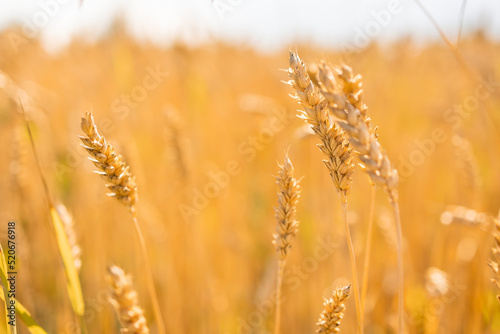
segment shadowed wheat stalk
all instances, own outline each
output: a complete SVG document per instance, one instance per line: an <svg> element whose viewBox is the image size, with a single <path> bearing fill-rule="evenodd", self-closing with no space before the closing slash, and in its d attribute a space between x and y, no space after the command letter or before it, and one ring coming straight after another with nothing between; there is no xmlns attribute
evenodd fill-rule
<svg viewBox="0 0 500 334"><path fill-rule="evenodd" d="M349 297L350 293L351 285L338 288L333 292L332 298L328 299L325 299L324 304L325 309L323 310L317 323L318 327L317 333L330 334L336 333L340 332L339 326L344 314L346 307L344 303Z"/></svg>
<svg viewBox="0 0 500 334"><path fill-rule="evenodd" d="M296 208L300 195L300 186L298 180L294 178L293 174L294 168L287 154L283 165L279 165L280 169L276 181L279 187L278 198L278 205L275 209L275 215L277 223L276 228L276 232L273 236L273 243L276 247L278 255L278 268L276 294L276 311L275 328L274 333L277 334L280 332L281 304L281 297L282 285L288 252L290 251L292 242L298 230L299 221L295 220L296 212Z"/></svg>
<svg viewBox="0 0 500 334"><path fill-rule="evenodd" d="M135 178L130 172L130 168L122 159L121 155L117 154L112 146L106 142L105 138L98 133L93 117L91 113L86 113L82 118L81 128L87 137L80 137L84 147L91 156L90 160L100 169L99 175L107 182L106 186L110 191L109 196L114 197L126 207L131 212L134 225L139 241L141 252L144 262L150 296L152 302L156 320L158 324L158 333L164 334L165 331L157 295L155 289L151 266L143 234L137 219L135 205L138 198Z"/></svg>
<svg viewBox="0 0 500 334"><path fill-rule="evenodd" d="M144 313L138 302L138 296L132 285L131 277L124 272L120 267L114 266L110 266L108 269L107 281L110 289L110 301L117 313L120 323L122 327L120 333L141 334L146 334L150 333Z"/></svg>
<svg viewBox="0 0 500 334"><path fill-rule="evenodd" d="M295 92L294 98L302 105L303 109L299 114L299 117L311 125L312 130L321 140L321 144L317 145L326 156L328 160L323 160L331 176L335 187L340 194L343 213L343 217L351 263L357 317L358 331L363 334L363 317L360 300L359 291L359 286L357 274L357 269L353 244L347 218L347 197L352 181L352 175L354 171L354 166L351 149L343 131L330 119L328 112L328 103L311 80L303 62L296 53L290 51L289 66L289 76L291 80L288 82L293 88Z"/></svg>

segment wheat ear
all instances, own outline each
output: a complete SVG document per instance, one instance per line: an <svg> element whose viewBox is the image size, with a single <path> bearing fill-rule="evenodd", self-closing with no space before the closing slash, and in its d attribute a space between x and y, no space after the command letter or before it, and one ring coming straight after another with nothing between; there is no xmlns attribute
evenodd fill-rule
<svg viewBox="0 0 500 334"><path fill-rule="evenodd" d="M335 187L338 191L341 197L342 210L348 248L349 250L353 280L358 329L360 333L363 333L363 317L360 300L359 291L359 287L354 249L347 218L347 195L350 189L354 167L351 149L343 131L331 120L328 111L328 103L321 94L317 86L314 85L307 72L305 65L295 52L290 52L289 65L289 75L290 79L289 83L293 88L295 92L294 98L302 105L303 109L299 114L299 117L311 125L312 130L321 139L321 144L318 145L321 151L326 155L327 159L323 160L332 178Z"/></svg>
<svg viewBox="0 0 500 334"><path fill-rule="evenodd" d="M328 108L332 116L336 118L339 125L345 132L356 154L361 162L361 166L370 178L373 184L383 187L388 194L395 218L397 234L398 276L398 288L399 292L398 305L398 332L403 333L404 320L403 316L404 306L403 265L402 242L402 233L397 188L399 181L397 170L393 168L387 155L383 150L378 140L376 130L367 114L367 106L361 101L362 89L362 75L354 75L352 69L345 65L333 69L322 62L318 72L319 79L322 94L328 103Z"/></svg>
<svg viewBox="0 0 500 334"><path fill-rule="evenodd" d="M110 191L109 196L115 197L131 211L132 211L137 201L137 187L134 176L130 172L130 168L123 160L121 155L116 153L112 145L108 144L104 137L98 133L93 117L91 113L86 113L82 120L81 127L86 137L80 136L83 146L92 157L89 158L100 171L96 172L107 182L106 186Z"/></svg>
<svg viewBox="0 0 500 334"><path fill-rule="evenodd" d="M339 326L344 314L346 307L344 303L349 297L350 293L351 285L342 287L337 288L330 299L325 299L324 304L324 309L317 323L318 327L317 333L330 334L341 332Z"/></svg>
<svg viewBox="0 0 500 334"><path fill-rule="evenodd" d="M328 113L328 105L316 86L312 82L307 72L305 65L295 52L290 52L289 65L290 67L288 72L291 80L288 82L295 91L294 97L303 108L299 113L299 117L311 125L312 130L320 139L319 149L325 154L327 158L324 162L332 178L336 188L340 191L348 193L352 180L352 176L354 169L349 144L345 138L343 132L335 123L331 122Z"/></svg>
<svg viewBox="0 0 500 334"><path fill-rule="evenodd" d="M117 154L112 146L106 142L105 138L99 134L91 113L87 113L82 117L81 128L87 137L80 137L84 147L91 156L90 160L102 171L98 172L107 183L106 186L111 191L108 195L115 198L120 202L125 205L132 215L134 226L139 242L142 257L144 262L148 288L152 302L159 333L164 334L165 330L158 299L155 289L151 263L149 257L144 237L137 218L136 207L138 189L135 181L135 177L131 174L129 166L123 161L121 155Z"/></svg>
<svg viewBox="0 0 500 334"><path fill-rule="evenodd" d="M494 244L492 248L493 257L489 260L488 264L491 268L494 274L494 278L491 279L497 290L499 294L496 296L498 301L500 302L500 213L499 218L494 220L494 224L495 230L493 234L494 240Z"/></svg>
<svg viewBox="0 0 500 334"><path fill-rule="evenodd" d="M275 328L274 333L278 334L280 331L281 304L282 285L288 252L290 251L292 242L298 230L299 222L295 219L296 213L296 208L300 195L300 188L299 181L293 175L294 168L288 156L289 155L285 155L284 164L278 166L280 169L276 181L279 189L278 194L278 205L275 209L276 227L276 232L273 236L273 243L276 247L278 255L278 268L276 294L276 311Z"/></svg>
<svg viewBox="0 0 500 334"><path fill-rule="evenodd" d="M114 266L110 266L108 269L107 281L110 289L110 301L117 313L120 323L122 327L120 331L122 333L139 334L146 334L150 333L144 313L138 302L138 296L132 285L132 281L130 275L126 275L124 271L120 267Z"/></svg>
<svg viewBox="0 0 500 334"><path fill-rule="evenodd" d="M77 272L80 272L82 265L82 258L81 260L82 251L78 241L78 237L76 232L73 218L69 211L67 210L66 206L61 203L57 204L55 208L59 215L63 223L65 232L70 246L74 265Z"/></svg>

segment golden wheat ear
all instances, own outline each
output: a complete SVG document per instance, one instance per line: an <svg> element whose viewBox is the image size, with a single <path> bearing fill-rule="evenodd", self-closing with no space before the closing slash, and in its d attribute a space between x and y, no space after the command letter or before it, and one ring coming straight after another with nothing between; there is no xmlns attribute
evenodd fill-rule
<svg viewBox="0 0 500 334"><path fill-rule="evenodd" d="M115 197L130 210L133 211L138 198L138 194L135 178L130 172L130 167L122 160L122 156L116 153L112 145L108 144L104 137L99 134L94 121L92 114L88 112L82 117L81 128L86 136L80 136L83 146L90 155L90 159L99 170L98 174L107 182L106 186L110 191L109 196Z"/></svg>
<svg viewBox="0 0 500 334"><path fill-rule="evenodd" d="M121 326L121 333L140 334L146 334L150 333L144 313L138 302L138 297L137 293L133 287L130 275L126 275L122 268L115 266L109 266L107 272L108 270L107 280L110 291L110 301L117 313Z"/></svg>
<svg viewBox="0 0 500 334"><path fill-rule="evenodd" d="M296 208L300 195L301 189L298 180L293 176L294 168L289 158L286 154L284 164L279 165L280 169L276 181L279 189L278 194L278 205L275 209L276 227L276 234L273 235L273 243L276 247L280 261L285 261L291 247L291 243L297 233L299 224L297 220L295 220Z"/></svg>
<svg viewBox="0 0 500 334"><path fill-rule="evenodd" d="M344 133L330 118L328 112L328 103L320 93L319 89L312 82L307 71L304 63L295 52L290 52L289 64L289 68L288 72L290 80L287 84L291 85L295 93L294 97L303 108L303 110L299 111L298 117L302 119L308 123L315 134L320 138L321 142L318 146L321 151L325 154L326 158L324 162L331 176L336 189L340 192L348 193L352 182L352 175L354 171L354 165L350 148Z"/></svg>
<svg viewBox="0 0 500 334"><path fill-rule="evenodd" d="M317 323L318 328L317 333L331 334L340 332L340 324L346 310L345 301L349 298L350 294L351 285L347 285L349 286L340 287L335 290L332 295L331 299L325 299L324 304L324 309Z"/></svg>
<svg viewBox="0 0 500 334"><path fill-rule="evenodd" d="M399 181L397 170L392 168L390 160L380 144L377 137L376 130L367 114L367 106L361 101L362 89L361 75L354 75L351 68L345 65L337 68L332 68L324 63L319 67L319 76L322 88L321 92L327 101L329 111L337 120L338 124L346 134L351 144L361 163L362 167L366 172L374 184L384 187L391 196L396 197L396 192Z"/></svg>
<svg viewBox="0 0 500 334"><path fill-rule="evenodd" d="M286 153L284 163L279 165L280 170L276 179L279 188L278 195L278 205L275 209L276 227L276 232L273 236L273 243L276 247L278 255L278 268L276 292L275 319L275 325L274 334L280 333L281 303L282 285L287 257L290 250L292 241L298 231L299 222L295 219L296 213L296 208L300 195L301 188L298 180L293 176L294 168L287 154Z"/></svg>

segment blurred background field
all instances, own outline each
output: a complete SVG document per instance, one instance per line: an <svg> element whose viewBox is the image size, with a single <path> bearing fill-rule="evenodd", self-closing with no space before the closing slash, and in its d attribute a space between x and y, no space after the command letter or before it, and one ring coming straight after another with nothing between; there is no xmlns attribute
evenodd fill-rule
<svg viewBox="0 0 500 334"><path fill-rule="evenodd" d="M67 294L61 261L51 227L44 194L17 99L19 91L12 95L12 83L26 94L21 95L33 128L35 142L52 197L67 206L73 217L82 253L81 281L86 304L85 320L90 334L119 332L116 317L106 298L105 267L115 263L131 273L152 332L155 328L138 246L129 215L120 204L106 196L104 186L79 143L81 115L91 110L101 131L130 164L139 186L138 216L144 228L165 323L169 333L264 333L272 331L274 311L267 302L274 289L277 256L272 241L278 165L287 149L303 188L297 212L300 226L289 260L284 286L283 333L313 333L324 300L334 288L350 281L350 270L338 196L323 165L316 139L296 116L298 105L289 95L292 89L287 84L288 48L261 54L249 46L215 42L193 47L180 42L166 48L131 38L119 22L105 36L94 44L78 38L56 54L50 54L33 38L22 44L18 53L11 46L10 33L21 33L15 28L0 33L0 69L4 74L0 83L0 137L2 145L0 168L0 221L17 220L19 265L18 298L31 312L34 318L50 333L70 333L71 324L75 322ZM346 63L363 76L365 101L372 119L379 127L380 141L401 175L400 198L404 238L406 314L409 333L500 333L500 308L487 264L493 243L492 224L478 221L450 224L450 205L461 205L494 217L499 210L500 158L500 44L479 30L463 37L459 47L468 65L491 84L483 86L465 73L444 43L437 41L422 45L405 38L384 46L374 41L366 48L348 55L313 45L293 45L311 69L322 59L334 64ZM377 195L374 242L366 306L365 333L394 333L396 322L396 262L394 224L387 198L381 189ZM350 222L361 275L371 185L357 167L349 200ZM348 301L341 332L355 332L354 299ZM137 88L148 86L145 77L155 78L157 85L150 89ZM431 276L433 266L447 273ZM5 240L6 229L0 229L1 240ZM21 323L17 331L27 333Z"/></svg>

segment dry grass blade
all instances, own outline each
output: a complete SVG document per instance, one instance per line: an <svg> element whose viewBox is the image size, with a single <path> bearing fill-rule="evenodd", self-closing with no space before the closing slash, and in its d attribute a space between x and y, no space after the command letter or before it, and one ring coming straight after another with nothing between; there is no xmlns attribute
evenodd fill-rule
<svg viewBox="0 0 500 334"><path fill-rule="evenodd" d="M111 293L110 301L116 310L121 326L121 333L140 334L146 334L150 333L144 313L138 302L138 296L132 285L131 277L124 272L120 267L112 266L108 268L107 280Z"/></svg>
<svg viewBox="0 0 500 334"><path fill-rule="evenodd" d="M122 160L122 156L116 153L113 147L106 142L105 138L98 133L93 117L91 113L87 113L82 117L81 128L87 137L80 137L84 147L91 156L91 158L89 158L100 171L99 173L107 183L106 185L110 191L109 196L115 197L131 211L133 211L137 198L137 187L135 182L135 178L130 172L129 166Z"/></svg>
<svg viewBox="0 0 500 334"><path fill-rule="evenodd" d="M317 333L331 334L340 332L339 326L344 314L346 307L344 303L350 296L351 285L338 288L333 292L332 298L324 300L324 309L317 323L318 327Z"/></svg>
<svg viewBox="0 0 500 334"><path fill-rule="evenodd" d="M278 255L278 269L276 295L276 301L275 334L280 333L281 303L281 293L285 267L288 254L291 247L291 243L295 236L298 230L298 222L295 218L296 212L296 208L300 195L300 186L298 180L293 177L293 166L288 156L285 154L285 160L279 171L276 182L279 188L278 197L278 205L275 209L275 215L277 223L276 232L273 236L274 238L273 243L276 247Z"/></svg>

